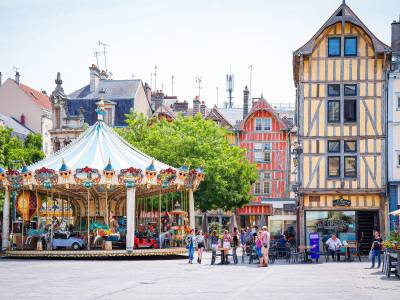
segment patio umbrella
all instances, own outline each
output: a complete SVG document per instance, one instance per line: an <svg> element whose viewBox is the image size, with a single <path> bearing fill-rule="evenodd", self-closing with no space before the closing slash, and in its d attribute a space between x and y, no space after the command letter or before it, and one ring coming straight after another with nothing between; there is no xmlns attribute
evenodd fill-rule
<svg viewBox="0 0 400 300"><path fill-rule="evenodd" d="M203 215L203 219L202 226L203 233L207 233L208 231L208 220L207 213L206 211Z"/></svg>
<svg viewBox="0 0 400 300"><path fill-rule="evenodd" d="M262 214L259 220L259 227L265 226L266 225L266 221L264 215Z"/></svg>
<svg viewBox="0 0 400 300"><path fill-rule="evenodd" d="M397 210L392 212L390 212L391 215L400 216L400 209Z"/></svg>
<svg viewBox="0 0 400 300"><path fill-rule="evenodd" d="M235 213L232 213L231 220L231 232L233 232L233 230L236 226L237 229L237 225Z"/></svg>

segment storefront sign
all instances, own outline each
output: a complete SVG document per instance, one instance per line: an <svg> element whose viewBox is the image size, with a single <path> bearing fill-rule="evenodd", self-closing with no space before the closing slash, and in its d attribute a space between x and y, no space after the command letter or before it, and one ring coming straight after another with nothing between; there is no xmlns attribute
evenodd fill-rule
<svg viewBox="0 0 400 300"><path fill-rule="evenodd" d="M261 205L245 205L244 207L240 208L238 208L236 212L238 216L239 215L272 215L272 205L268 204L263 204Z"/></svg>
<svg viewBox="0 0 400 300"><path fill-rule="evenodd" d="M343 232L341 231L347 231L349 225L346 221L338 219L327 219L325 220L321 220L316 224L316 228L318 231L322 230L326 231L330 230Z"/></svg>
<svg viewBox="0 0 400 300"><path fill-rule="evenodd" d="M338 199L333 200L333 206L348 207L352 206L351 205L351 201L343 198L344 197L341 197Z"/></svg>
<svg viewBox="0 0 400 300"><path fill-rule="evenodd" d="M295 212L296 210L296 204L283 204L283 210L286 212Z"/></svg>

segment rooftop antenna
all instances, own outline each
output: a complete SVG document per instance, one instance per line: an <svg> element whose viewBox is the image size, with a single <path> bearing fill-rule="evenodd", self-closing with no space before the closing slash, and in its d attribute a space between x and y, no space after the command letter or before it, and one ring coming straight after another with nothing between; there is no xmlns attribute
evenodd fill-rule
<svg viewBox="0 0 400 300"><path fill-rule="evenodd" d="M173 74L171 77L171 96L175 95L174 94L174 80L175 76Z"/></svg>
<svg viewBox="0 0 400 300"><path fill-rule="evenodd" d="M99 62L98 58L101 54L101 52L96 50L94 52L94 56L96 59L96 65L99 66Z"/></svg>
<svg viewBox="0 0 400 300"><path fill-rule="evenodd" d="M229 104L229 108L231 108L233 107L233 103L232 99L233 99L232 93L234 89L234 76L231 72L231 67L230 69L230 73L226 75L226 90L228 93Z"/></svg>
<svg viewBox="0 0 400 300"><path fill-rule="evenodd" d="M154 71L154 75L153 73L154 77L154 82L155 90L157 90L157 84L156 80L157 76L157 67L155 64Z"/></svg>
<svg viewBox="0 0 400 300"><path fill-rule="evenodd" d="M153 73L149 74L151 75L151 88L153 85Z"/></svg>
<svg viewBox="0 0 400 300"><path fill-rule="evenodd" d="M217 85L216 90L216 104L218 109L218 102L219 98L218 100L219 96L219 88Z"/></svg>
<svg viewBox="0 0 400 300"><path fill-rule="evenodd" d="M132 81L136 76L136 75L132 73L131 75Z"/></svg>
<svg viewBox="0 0 400 300"><path fill-rule="evenodd" d="M202 85L202 80L201 76L196 76L196 83L198 86L198 96L200 99L200 91L202 88L201 83Z"/></svg>
<svg viewBox="0 0 400 300"><path fill-rule="evenodd" d="M252 76L254 68L254 65L252 64L251 63L248 67L250 71L249 89L249 99L251 99L252 91Z"/></svg>
<svg viewBox="0 0 400 300"><path fill-rule="evenodd" d="M107 66L106 53L107 53L106 51L106 47L109 47L109 45L99 40L98 43L98 45L103 47L103 51L102 53L104 57L105 69L106 70L107 70Z"/></svg>

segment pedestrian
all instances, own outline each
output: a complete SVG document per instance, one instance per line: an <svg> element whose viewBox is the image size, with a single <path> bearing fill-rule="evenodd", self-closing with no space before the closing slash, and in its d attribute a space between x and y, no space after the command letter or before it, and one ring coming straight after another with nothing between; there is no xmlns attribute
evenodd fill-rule
<svg viewBox="0 0 400 300"><path fill-rule="evenodd" d="M236 264L238 263L237 254L237 248L239 245L239 233L237 227L234 227L232 234L233 246L233 252L232 254L235 265Z"/></svg>
<svg viewBox="0 0 400 300"><path fill-rule="evenodd" d="M259 259L259 267L263 267L262 249L262 243L261 232L258 232L256 237L255 240L255 245L254 245L258 259Z"/></svg>
<svg viewBox="0 0 400 300"><path fill-rule="evenodd" d="M361 255L361 248L365 238L364 236L364 232L362 231L360 232L359 232L357 240L357 253L360 258Z"/></svg>
<svg viewBox="0 0 400 300"><path fill-rule="evenodd" d="M336 234L332 234L331 238L328 239L325 244L329 253L331 254L333 260L334 258L335 260L335 253L337 256L337 261L340 261L340 248L342 245L342 244L339 238L337 238Z"/></svg>
<svg viewBox="0 0 400 300"><path fill-rule="evenodd" d="M379 258L378 259L378 267L377 267L379 270L381 263L381 249L383 240L382 239L380 235L379 231L376 231L374 235L374 239L371 247L372 257L371 256L372 261L372 265L371 268L374 268L375 266L375 257Z"/></svg>
<svg viewBox="0 0 400 300"><path fill-rule="evenodd" d="M224 230L223 237L222 237L224 252L224 259L223 263L229 264L228 258L228 254L231 247L231 245L232 239L227 230Z"/></svg>
<svg viewBox="0 0 400 300"><path fill-rule="evenodd" d="M200 231L199 229L198 234L196 237L197 246L198 250L198 257L197 261L200 265L202 260L202 256L205 246L205 238L201 229Z"/></svg>
<svg viewBox="0 0 400 300"><path fill-rule="evenodd" d="M263 267L268 267L269 257L269 252L270 238L270 234L268 231L268 230L267 226L263 226L262 229L261 233L262 251L262 255ZM261 260L260 263L261 265Z"/></svg>
<svg viewBox="0 0 400 300"><path fill-rule="evenodd" d="M242 228L240 231L240 243L243 247L245 243L245 230Z"/></svg>
<svg viewBox="0 0 400 300"><path fill-rule="evenodd" d="M190 229L189 233L186 237L186 239L185 239L188 251L189 263L191 264L193 263L194 253L195 243L194 234L194 230L192 229Z"/></svg>

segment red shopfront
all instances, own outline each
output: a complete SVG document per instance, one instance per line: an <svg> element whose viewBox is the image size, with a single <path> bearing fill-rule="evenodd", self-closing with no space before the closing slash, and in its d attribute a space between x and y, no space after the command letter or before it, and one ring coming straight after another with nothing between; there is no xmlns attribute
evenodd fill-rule
<svg viewBox="0 0 400 300"><path fill-rule="evenodd" d="M273 216L273 208L271 204L250 204L240 208L236 209L236 214L238 217L238 225L240 228L244 228L248 226L250 227L254 225L261 226L268 224L268 216Z"/></svg>

